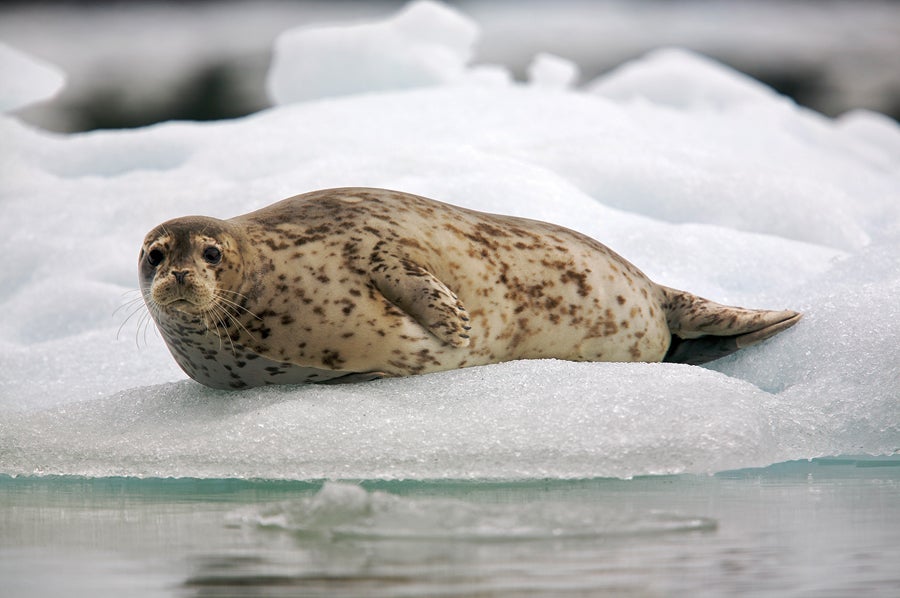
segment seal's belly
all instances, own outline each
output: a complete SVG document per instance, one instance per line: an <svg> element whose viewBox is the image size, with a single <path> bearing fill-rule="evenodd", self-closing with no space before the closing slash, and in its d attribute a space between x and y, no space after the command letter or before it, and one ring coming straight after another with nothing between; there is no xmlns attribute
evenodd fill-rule
<svg viewBox="0 0 900 598"><path fill-rule="evenodd" d="M382 372L352 372L297 365L293 363L275 361L232 341L226 335L221 337L210 329L180 327L177 333L162 326L163 337L171 353L183 371L196 381L213 388L232 390L276 384L282 385L320 383L328 384L366 381L383 377Z"/></svg>

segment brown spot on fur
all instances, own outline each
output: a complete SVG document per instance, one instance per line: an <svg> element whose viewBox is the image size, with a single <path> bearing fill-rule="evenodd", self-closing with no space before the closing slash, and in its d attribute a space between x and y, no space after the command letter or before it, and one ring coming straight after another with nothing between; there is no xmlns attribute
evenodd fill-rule
<svg viewBox="0 0 900 598"><path fill-rule="evenodd" d="M329 349L325 349L322 353L322 364L332 369L340 369L341 364L345 363L345 359L343 359L338 351Z"/></svg>
<svg viewBox="0 0 900 598"><path fill-rule="evenodd" d="M289 248L288 244L282 241L277 243L272 238L268 238L263 242L273 251L278 251Z"/></svg>
<svg viewBox="0 0 900 598"><path fill-rule="evenodd" d="M571 281L575 281L578 287L578 294L583 297L587 297L593 289L593 287L587 283L587 273L583 272L579 272L570 269L560 276L560 280L564 283L568 283Z"/></svg>

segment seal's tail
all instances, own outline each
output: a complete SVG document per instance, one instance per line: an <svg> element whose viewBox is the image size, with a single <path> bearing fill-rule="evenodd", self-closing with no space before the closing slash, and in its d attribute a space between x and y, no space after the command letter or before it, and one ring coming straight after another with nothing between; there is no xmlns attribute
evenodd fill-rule
<svg viewBox="0 0 900 598"><path fill-rule="evenodd" d="M755 310L721 305L686 292L661 286L664 298L663 307L666 312L667 322L672 335L672 342L663 361L677 363L700 364L715 360L767 339L797 323L802 316L799 312L787 310L781 311Z"/></svg>

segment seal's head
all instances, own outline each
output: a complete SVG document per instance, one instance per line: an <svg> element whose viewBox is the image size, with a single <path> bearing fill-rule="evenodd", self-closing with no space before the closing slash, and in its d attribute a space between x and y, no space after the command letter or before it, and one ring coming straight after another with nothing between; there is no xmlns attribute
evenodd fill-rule
<svg viewBox="0 0 900 598"><path fill-rule="evenodd" d="M240 235L229 222L207 217L191 216L168 221L158 226L146 236L139 256L139 265L141 292L151 312L156 315L175 315L179 313L193 315L208 315L217 313L225 306L234 305L240 296L244 266Z"/></svg>

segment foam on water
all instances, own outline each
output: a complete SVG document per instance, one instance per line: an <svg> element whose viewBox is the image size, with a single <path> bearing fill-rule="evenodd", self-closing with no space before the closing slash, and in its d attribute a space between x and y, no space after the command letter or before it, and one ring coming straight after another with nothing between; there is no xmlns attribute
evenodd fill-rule
<svg viewBox="0 0 900 598"><path fill-rule="evenodd" d="M320 535L335 539L348 538L405 540L486 541L581 539L710 530L716 528L716 522L708 518L656 512L633 512L587 503L536 501L520 504L494 504L452 499L402 497L380 491L368 491L351 484L328 482L311 498L272 504L261 508L256 506L233 512L229 518L231 525L248 525L282 530L305 535Z"/></svg>
<svg viewBox="0 0 900 598"><path fill-rule="evenodd" d="M652 54L582 89L570 89L574 70L563 60L539 56L527 85L511 85L502 70L482 71L478 86L443 74L475 72L466 62L478 31L467 18L435 3L419 2L386 23L285 34L269 79L272 88L321 90L310 96L285 94L285 104L246 118L220 123L169 123L144 129L60 136L29 128L8 115L0 117L0 233L0 314L0 473L313 479L566 478L716 471L840 453L894 453L900 445L900 135L896 123L876 114L858 112L834 121L795 106L752 80L694 54L672 50ZM260 389L239 393L214 392L184 378L137 303L135 261L143 234L164 219L195 213L227 218L315 188L352 185L387 186L478 209L553 221L597 237L659 281L728 303L804 310L804 321L783 335L705 368L654 364L578 364L553 361L519 362L354 386ZM311 101L357 79L355 71L302 69L303 61L336 65L347 40L391 39L390 52L371 65L377 84L340 90L344 97ZM11 81L31 81L28 98L48 93L38 66L20 60ZM435 44L453 60L432 71L398 69L397 60L432 65L432 51ZM426 23L429 39L403 37Z"/></svg>

